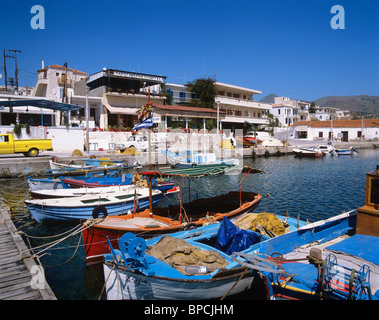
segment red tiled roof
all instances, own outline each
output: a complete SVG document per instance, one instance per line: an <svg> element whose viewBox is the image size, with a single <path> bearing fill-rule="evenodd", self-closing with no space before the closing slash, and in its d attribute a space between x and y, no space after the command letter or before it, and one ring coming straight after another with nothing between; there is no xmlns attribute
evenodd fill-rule
<svg viewBox="0 0 379 320"><path fill-rule="evenodd" d="M357 119L355 120L333 120L333 127L335 128L339 127L340 128L361 128L362 126L362 119ZM314 128L327 128L331 127L331 121L329 120L327 121L298 121L293 124L293 126L308 126ZM379 127L379 119L363 119L363 126L367 128L368 127Z"/></svg>
<svg viewBox="0 0 379 320"><path fill-rule="evenodd" d="M210 108L194 107L184 106L166 105L157 105L153 106L156 107L160 109L172 110L183 111L198 112L217 113L217 110ZM220 115L222 112L223 114L227 112L219 111Z"/></svg>
<svg viewBox="0 0 379 320"><path fill-rule="evenodd" d="M47 70L49 68L64 69L65 67L60 65L54 64L56 65L51 65L39 70L36 71L39 72L44 70ZM81 74L86 75L87 75L89 74L75 69L69 68L66 69L73 71L72 72Z"/></svg>

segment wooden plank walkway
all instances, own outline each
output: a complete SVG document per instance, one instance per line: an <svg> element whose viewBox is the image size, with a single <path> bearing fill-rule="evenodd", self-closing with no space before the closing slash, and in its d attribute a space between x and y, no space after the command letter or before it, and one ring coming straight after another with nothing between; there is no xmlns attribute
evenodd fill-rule
<svg viewBox="0 0 379 320"><path fill-rule="evenodd" d="M43 285L39 281L36 286L41 288L32 288L32 278L41 275L38 271L36 262L31 258L27 258L21 259L21 251L24 257L31 255L21 236L17 234L17 230L10 217L6 206L2 205L0 208L0 300L56 300L55 296L44 277Z"/></svg>

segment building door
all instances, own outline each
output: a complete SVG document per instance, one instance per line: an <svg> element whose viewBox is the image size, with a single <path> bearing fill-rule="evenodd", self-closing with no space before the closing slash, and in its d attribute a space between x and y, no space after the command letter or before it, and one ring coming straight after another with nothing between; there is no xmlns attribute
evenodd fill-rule
<svg viewBox="0 0 379 320"><path fill-rule="evenodd" d="M7 135L0 135L0 154L4 154L13 153L13 144L11 144L9 140L9 136Z"/></svg>
<svg viewBox="0 0 379 320"><path fill-rule="evenodd" d="M348 141L348 131L341 131L342 135L342 137L341 141L349 142Z"/></svg>

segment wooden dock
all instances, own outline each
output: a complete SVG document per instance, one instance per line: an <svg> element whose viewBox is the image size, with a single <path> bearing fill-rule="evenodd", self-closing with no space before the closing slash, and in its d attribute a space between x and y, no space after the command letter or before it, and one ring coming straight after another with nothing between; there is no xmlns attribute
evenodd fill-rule
<svg viewBox="0 0 379 320"><path fill-rule="evenodd" d="M12 221L9 215L7 207L0 204L0 292L0 300L56 300L55 296L41 272L40 268L32 258L21 258L21 252L23 257L29 257L30 253L21 236L17 234L17 230Z"/></svg>

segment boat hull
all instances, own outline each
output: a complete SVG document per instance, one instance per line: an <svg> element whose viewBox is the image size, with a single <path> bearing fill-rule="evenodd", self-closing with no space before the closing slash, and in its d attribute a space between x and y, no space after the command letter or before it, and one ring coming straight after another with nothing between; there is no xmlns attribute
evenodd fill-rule
<svg viewBox="0 0 379 320"><path fill-rule="evenodd" d="M159 277L154 276L150 277L133 272L120 267L116 271L111 264L106 263L104 266L104 278L108 279L106 283L107 300L118 300L122 299L127 300L193 300L220 299L236 284L233 289L229 292L228 296L235 295L251 288L254 278L251 273L246 274L241 280L237 282L238 278L243 274L244 268L237 268L234 270L230 270L230 275L216 279L196 280L190 280Z"/></svg>
<svg viewBox="0 0 379 320"><path fill-rule="evenodd" d="M51 160L49 160L51 170L53 171L57 171L74 170L87 170L102 169L111 170L123 168L121 163L108 165L101 165L85 164L83 163L82 165L68 164L58 163Z"/></svg>
<svg viewBox="0 0 379 320"><path fill-rule="evenodd" d="M91 188L106 187L120 185L130 185L132 182L132 174L125 174L124 177L125 177L123 182L121 177L98 178L93 178L87 181L83 180L67 178L61 178L61 183L62 181L63 188L84 188L82 187ZM175 186L174 180L164 181L152 180L152 188L159 190L163 192L166 192L171 189Z"/></svg>
<svg viewBox="0 0 379 320"><path fill-rule="evenodd" d="M259 204L262 197L260 194L242 192L243 200L241 207L239 203L239 192L231 192L225 195L209 199L200 199L183 205L188 217L195 219L203 218L202 220L198 220L197 224L192 224L192 227L197 227L208 222L221 221L225 215L230 219L235 218L245 213L253 211ZM106 239L108 238L114 248L118 249L118 242L122 235L128 232L131 232L143 237L147 238L180 231L186 224L179 224L164 228L156 228L152 227L144 228L124 228L118 227L110 228L99 224L83 230L83 239L87 263L96 263L102 261L104 254L110 253L110 249ZM171 206L167 208L153 208L154 215L162 217L167 216L176 216L179 211L179 206ZM207 219L207 212L211 217Z"/></svg>
<svg viewBox="0 0 379 320"><path fill-rule="evenodd" d="M224 159L226 160L222 160L213 162L204 163L188 162L182 162L173 160L169 161L172 167L181 168L187 168L201 166L201 167L206 166L213 166L218 165L222 166L226 165L231 166L237 166L240 164L239 163L238 159Z"/></svg>
<svg viewBox="0 0 379 320"><path fill-rule="evenodd" d="M293 152L296 157L316 158L321 158L325 156L325 153L323 152L314 151L305 149L293 149Z"/></svg>
<svg viewBox="0 0 379 320"><path fill-rule="evenodd" d="M113 186L93 188L85 188L55 189L33 190L30 191L32 199L50 199L68 197L68 198L73 197L77 197L87 195L100 195L114 192L123 191L129 191L133 189L133 185L127 185L123 186Z"/></svg>
<svg viewBox="0 0 379 320"><path fill-rule="evenodd" d="M338 155L353 155L358 152L353 148L348 148L350 149L335 149L335 151L337 154Z"/></svg>
<svg viewBox="0 0 379 320"><path fill-rule="evenodd" d="M97 201L91 205L81 206L62 206L44 205L43 202L39 203L34 203L25 199L26 205L33 217L38 222L47 221L68 222L79 221L94 218L94 210L100 206L105 208L108 216L127 214L129 210L133 211L135 206L134 197L130 200L109 204ZM139 199L139 209L144 209L150 206L149 197L144 197ZM155 205L161 200L162 193L152 196L153 205Z"/></svg>

